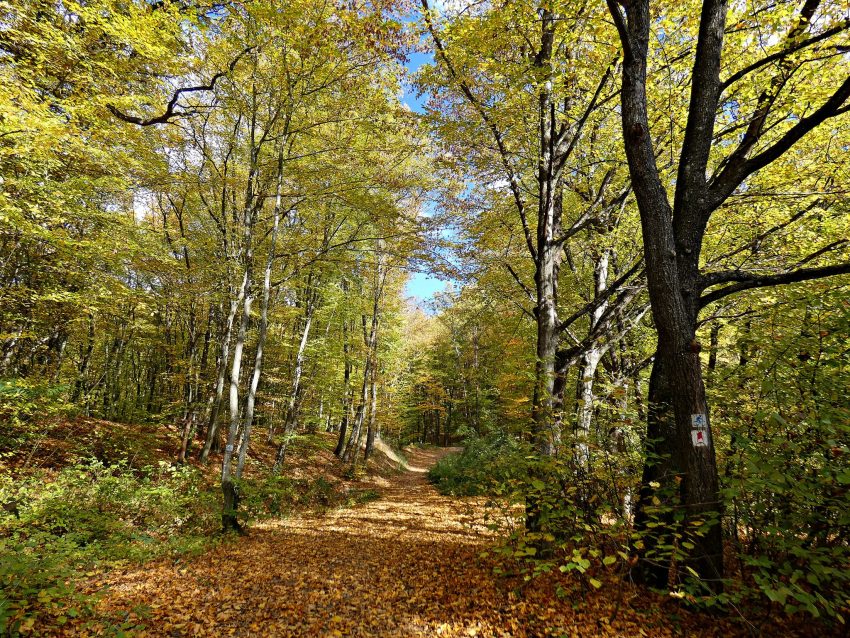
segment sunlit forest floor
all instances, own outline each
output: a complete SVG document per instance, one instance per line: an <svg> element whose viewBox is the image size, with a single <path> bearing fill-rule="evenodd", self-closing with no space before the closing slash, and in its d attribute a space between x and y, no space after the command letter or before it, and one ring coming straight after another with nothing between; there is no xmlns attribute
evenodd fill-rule
<svg viewBox="0 0 850 638"><path fill-rule="evenodd" d="M731 618L717 618L683 611L677 602L611 579L599 591L588 591L561 575L535 579L530 585L519 578L495 577L491 560L481 556L496 540L481 523L482 499L443 497L427 482L425 470L450 449L408 449L408 470L391 479L375 479L382 498L353 508L306 514L253 526L246 537L220 546L186 562L169 560L101 575L88 581L90 590L105 592L97 607L106 616L123 616L143 636L579 636L751 636L746 626ZM96 630L67 626L51 635L95 635ZM795 635L790 627L761 627L761 635Z"/></svg>

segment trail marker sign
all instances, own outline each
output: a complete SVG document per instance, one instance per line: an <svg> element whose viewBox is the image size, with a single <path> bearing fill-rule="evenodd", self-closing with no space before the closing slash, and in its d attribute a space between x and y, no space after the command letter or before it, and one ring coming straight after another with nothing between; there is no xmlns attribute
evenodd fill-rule
<svg viewBox="0 0 850 638"><path fill-rule="evenodd" d="M692 430L691 428L692 443L695 448L708 447L709 434L708 429L707 415L703 413L692 414L691 417Z"/></svg>

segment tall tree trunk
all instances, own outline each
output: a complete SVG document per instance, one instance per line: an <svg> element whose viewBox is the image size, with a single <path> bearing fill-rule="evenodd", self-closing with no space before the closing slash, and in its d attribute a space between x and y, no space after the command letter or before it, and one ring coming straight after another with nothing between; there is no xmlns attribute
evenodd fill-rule
<svg viewBox="0 0 850 638"><path fill-rule="evenodd" d="M343 354L344 360L344 375L342 405L342 411L338 434L338 439L334 452L335 456L340 458L345 448L346 438L351 406L351 389L350 391L352 366L351 362L349 338L349 319L343 315L342 320ZM345 297L348 291L348 281L343 277L341 284L342 291Z"/></svg>
<svg viewBox="0 0 850 638"><path fill-rule="evenodd" d="M246 260L246 268L243 281L244 295L241 321L234 346L233 361L230 376L229 403L229 412L230 420L222 464L222 485L223 499L222 526L225 531L232 530L241 531L241 526L238 522L237 515L239 500L239 494L238 487L234 480L232 469L232 460L239 429L240 419L239 385L241 372L241 365L246 335L250 321L250 312L253 300L251 288L251 269L250 262Z"/></svg>
<svg viewBox="0 0 850 638"><path fill-rule="evenodd" d="M232 339L232 333L235 320L239 307L243 300L246 291L244 278L236 296L231 296L228 315L223 327L220 342L220 350L217 364L217 376L212 405L209 417L204 445L199 455L200 462L206 463L210 453L213 449L218 439L219 418L223 401L225 380L227 376L227 370L230 359L230 346Z"/></svg>
<svg viewBox="0 0 850 638"><path fill-rule="evenodd" d="M273 471L277 474L282 466L288 445L295 431L300 415L300 410L303 391L303 385L302 380L305 354L317 302L317 295L312 277L308 277L304 298L305 308L304 324L295 361L291 394L285 418L282 440L278 448Z"/></svg>
<svg viewBox="0 0 850 638"><path fill-rule="evenodd" d="M378 261L374 285L373 296L372 315L370 329L367 337L365 321L366 317L362 316L364 339L366 347L366 353L360 401L351 435L342 457L343 462L354 462L360 447L363 422L368 404L368 395L369 383L372 377L377 357L377 339L379 320L380 305L386 273L382 242L378 240L377 245Z"/></svg>
<svg viewBox="0 0 850 638"><path fill-rule="evenodd" d="M366 444L364 452L364 461L368 461L373 451L376 436L377 414L377 364L372 369L372 376L370 386L370 399L369 418L367 430Z"/></svg>
<svg viewBox="0 0 850 638"><path fill-rule="evenodd" d="M587 469L590 463L590 442L592 438L591 428L594 408L594 394L593 387L598 366L605 351L604 347L594 341L588 348L583 357L578 386L578 395L575 431L576 445L576 456L579 467ZM594 299L599 300L607 289L607 282L610 254L609 250L605 249L596 257L594 269ZM592 335L607 307L607 303L600 303L596 309L591 313L589 331Z"/></svg>
<svg viewBox="0 0 850 638"><path fill-rule="evenodd" d="M255 359L244 412L242 430L242 438L238 454L237 468L235 473L237 481L241 478L250 442L250 436L253 423L256 397L262 371L263 355L268 329L268 313L270 296L272 267L275 259L276 242L280 220L283 179L283 152L281 149L278 159L278 174L277 191L271 242L264 275L263 292Z"/></svg>
<svg viewBox="0 0 850 638"><path fill-rule="evenodd" d="M686 522L715 518L720 508L719 483L695 331L699 300L698 267L701 237L705 227L678 224L683 217L677 216L674 230L674 214L658 172L647 113L646 84L647 55L651 19L648 1L631 2L625 17L613 0L608 3L626 48L622 89L622 118L625 146L632 182L640 212L649 295L658 336L658 348L650 381L646 463L636 519L638 530L648 531L650 478L656 477L663 489L676 495ZM717 522L703 534L689 539L695 546L685 564L699 574L712 589L720 589L723 571L721 526ZM724 3L705 3L696 58L705 57L705 47L722 47L723 22L711 13L719 7L725 16ZM667 560L661 566L642 549L634 577L660 587L667 586ZM694 181L705 181L705 168L696 170L684 151L677 183L677 196ZM693 92L711 90L719 73L719 52L716 69L702 69L709 75L693 78ZM701 202L695 200L683 208L677 200L677 210L698 211ZM703 107L708 104L713 118L715 100L706 97ZM689 122L685 146L695 131ZM710 145L711 130L706 131Z"/></svg>
<svg viewBox="0 0 850 638"><path fill-rule="evenodd" d="M239 501L239 487L233 476L233 457L240 424L240 411L239 388L241 377L241 366L246 336L250 321L250 314L253 301L253 240L255 219L260 205L255 198L255 185L258 169L259 148L256 144L256 127L257 101L256 86L252 84L253 110L250 125L250 141L249 146L250 168L246 183L243 211L243 230L241 256L241 261L244 266L242 283L243 297L242 317L234 346L233 361L230 374L229 403L229 426L222 463L222 490L223 496L222 519L222 527L224 531L234 530L241 533L242 529L237 517Z"/></svg>

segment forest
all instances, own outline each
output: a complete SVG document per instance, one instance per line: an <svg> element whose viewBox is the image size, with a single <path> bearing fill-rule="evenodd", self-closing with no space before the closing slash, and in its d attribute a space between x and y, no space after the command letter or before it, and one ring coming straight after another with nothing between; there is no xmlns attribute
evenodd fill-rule
<svg viewBox="0 0 850 638"><path fill-rule="evenodd" d="M0 636L850 636L850 6L843 0L0 0Z"/></svg>

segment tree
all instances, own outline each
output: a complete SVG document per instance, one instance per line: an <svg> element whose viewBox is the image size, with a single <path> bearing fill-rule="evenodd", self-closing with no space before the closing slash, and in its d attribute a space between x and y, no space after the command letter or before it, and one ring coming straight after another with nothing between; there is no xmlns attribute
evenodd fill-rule
<svg viewBox="0 0 850 638"><path fill-rule="evenodd" d="M730 9L723 0L702 1L690 78L691 88L672 204L659 170L647 100L647 72L653 7L649 0L635 0L625 3L608 0L608 7L618 31L624 54L622 78L622 124L628 164L641 218L649 294L658 335L658 348L650 381L646 460L636 525L646 528L655 482L677 492L686 517L691 522L718 515L721 509L716 458L696 333L700 308L738 290L776 285L850 272L850 263L788 269L772 275L741 272L705 273L699 265L708 221L736 191L747 186L747 179L770 166L819 125L846 112L850 80L833 55L822 58L812 51L848 28L845 22L833 18L835 8L818 0L807 0L793 17L779 15L786 28L771 53L733 72L723 49ZM722 528L716 519L703 534L697 536L687 564L713 589L720 589L724 575ZM739 102L724 94L739 81L751 78L754 71L770 69L770 78L746 113ZM792 76L811 77L812 72L835 83L820 82L825 91L814 90L806 104L786 101ZM642 553L638 577L657 587L667 586L669 562ZM715 129L731 111L733 115L735 143L729 143L727 131ZM736 24L759 21L760 16L743 14ZM720 284L729 284L712 291L706 290ZM791 109L792 117L781 106Z"/></svg>
<svg viewBox="0 0 850 638"><path fill-rule="evenodd" d="M555 455L561 444L561 425L565 376L612 322L596 320L592 336L575 347L565 348L562 338L576 321L599 309L639 268L629 269L627 278L614 282L607 294L564 321L559 313L559 275L569 243L586 231L613 228L631 191L627 181L618 178L617 164L599 139L612 113L604 107L616 96L609 85L617 62L615 52L603 46L585 47L600 28L599 13L591 6L568 3L510 3L497 9L478 9L475 18L460 13L441 32L427 0L422 0L425 25L433 39L440 76L424 78L434 88L452 91L460 103L447 132L457 144L460 117L477 122L472 139L460 142L474 149L479 179L504 183L518 219L522 239L533 267L533 284L526 284L513 263L504 264L532 306L530 314L536 326L535 352L536 358L532 406L533 438L538 451L543 457ZM614 298L607 319L621 313L633 296Z"/></svg>

